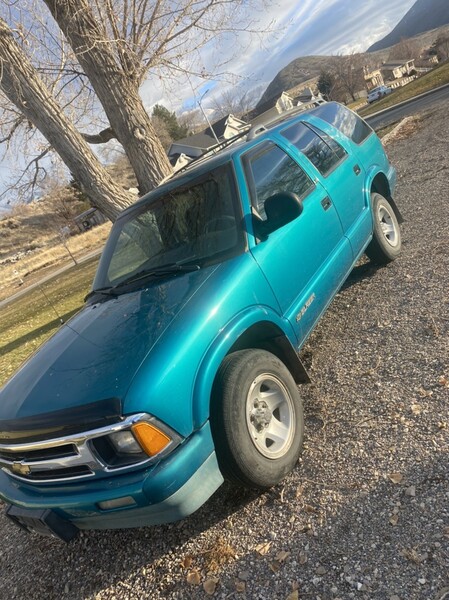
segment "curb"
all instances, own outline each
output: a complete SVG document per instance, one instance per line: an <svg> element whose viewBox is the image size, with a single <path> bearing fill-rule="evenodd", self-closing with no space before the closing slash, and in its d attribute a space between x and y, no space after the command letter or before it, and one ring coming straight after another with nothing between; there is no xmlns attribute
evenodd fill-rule
<svg viewBox="0 0 449 600"><path fill-rule="evenodd" d="M10 303L18 299L32 290L64 273L71 268L75 266L73 263L69 263L48 274L42 279L16 292L12 295L7 297L0 301L0 309L7 306ZM85 255L76 260L78 265L79 265L100 255L103 249L101 248Z"/></svg>
<svg viewBox="0 0 449 600"><path fill-rule="evenodd" d="M449 87L449 82L443 85L432 89L410 98L387 108L381 110L375 113L370 114L365 117L361 115L364 120L368 122L372 118L376 117L389 112L395 109L400 107L405 106L419 99L430 95L445 88Z"/></svg>
<svg viewBox="0 0 449 600"><path fill-rule="evenodd" d="M413 116L408 116L404 118L392 129L392 130L381 138L381 141L384 146L388 144L391 140L395 139L396 134L408 123L414 120L416 118Z"/></svg>

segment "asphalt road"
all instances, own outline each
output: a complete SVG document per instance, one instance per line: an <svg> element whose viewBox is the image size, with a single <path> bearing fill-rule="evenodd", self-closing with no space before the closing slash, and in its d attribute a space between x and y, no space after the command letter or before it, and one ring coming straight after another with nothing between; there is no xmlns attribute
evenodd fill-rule
<svg viewBox="0 0 449 600"><path fill-rule="evenodd" d="M29 285L21 289L13 295L6 298L0 302L0 309L21 297L37 287L57 277L73 267L74 265L72 261L47 275L37 282ZM81 264L101 254L101 249L90 252L81 258L77 258L77 263Z"/></svg>
<svg viewBox="0 0 449 600"><path fill-rule="evenodd" d="M404 118L417 112L431 107L441 102L449 101L449 85L445 85L435 90L430 91L411 99L367 117L365 120L376 130L390 125Z"/></svg>

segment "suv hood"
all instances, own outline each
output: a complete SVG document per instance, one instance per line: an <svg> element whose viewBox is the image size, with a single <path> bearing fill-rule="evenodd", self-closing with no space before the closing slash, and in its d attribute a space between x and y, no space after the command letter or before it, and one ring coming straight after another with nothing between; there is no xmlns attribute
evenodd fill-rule
<svg viewBox="0 0 449 600"><path fill-rule="evenodd" d="M214 266L189 273L183 273L170 278L153 282L146 288L124 294L104 302L89 305L69 321L28 360L17 373L0 391L0 431L15 430L14 421L22 429L26 421L35 422L38 415L41 428L46 414L54 426L57 412L109 399L122 399L140 365L165 330L198 290L218 267Z"/></svg>

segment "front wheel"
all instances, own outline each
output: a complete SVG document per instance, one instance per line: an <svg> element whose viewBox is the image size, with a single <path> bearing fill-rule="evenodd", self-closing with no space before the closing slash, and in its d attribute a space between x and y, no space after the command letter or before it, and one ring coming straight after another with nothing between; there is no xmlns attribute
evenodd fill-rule
<svg viewBox="0 0 449 600"><path fill-rule="evenodd" d="M222 473L226 479L248 488L265 489L277 484L295 465L301 453L304 429L302 403L298 388L292 376L282 361L267 351L256 349L250 349L232 353L225 358L219 370L214 387L211 410L211 425L218 460Z"/></svg>
<svg viewBox="0 0 449 600"><path fill-rule="evenodd" d="M371 197L373 220L373 238L366 250L366 253L373 262L383 265L395 260L400 253L401 249L401 236L400 227L393 208L389 202L384 197L377 193L373 193Z"/></svg>

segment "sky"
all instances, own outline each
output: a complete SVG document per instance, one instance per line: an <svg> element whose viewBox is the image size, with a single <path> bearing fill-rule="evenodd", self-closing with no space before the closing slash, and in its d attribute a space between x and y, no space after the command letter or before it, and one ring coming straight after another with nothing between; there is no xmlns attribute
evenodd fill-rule
<svg viewBox="0 0 449 600"><path fill-rule="evenodd" d="M217 57L229 59L226 69L235 75L235 83L243 89L259 87L261 95L278 71L299 56L342 54L365 51L369 46L389 33L411 7L416 0L329 0L297 0L293 2L286 0L271 1L261 15L257 15L260 29L272 29L260 38L247 39L242 35L241 43L235 52L235 40L231 37L228 44L221 39L219 50L210 45L200 54L204 69L213 73L213 65ZM177 112L181 107L190 108L194 97L190 83L186 82L170 90L170 94L151 83L143 85L142 93L146 106L160 102ZM196 91L196 99L210 87L210 92L201 104L206 108L213 105L214 99L230 83L217 81L206 83Z"/></svg>
<svg viewBox="0 0 449 600"><path fill-rule="evenodd" d="M204 82L195 78L178 82L165 89L153 79L142 86L141 93L146 107L149 111L157 102L178 113L196 106L197 101L207 91L207 96L203 97L202 106L205 111L211 110L220 94L231 87L238 95L249 89L257 89L259 98L279 70L297 57L316 54L320 55L341 54L363 51L392 30L416 0L314 0L266 0L266 6L260 13L254 15L258 29L266 32L258 36L239 34L238 41L232 36L220 40L218 47L213 43L201 49L196 59L196 67L214 74L217 62L225 60L228 76L221 80ZM4 160L0 167L0 191L5 186L3 177L21 165L19 160ZM5 200L0 200L0 215L4 206Z"/></svg>

